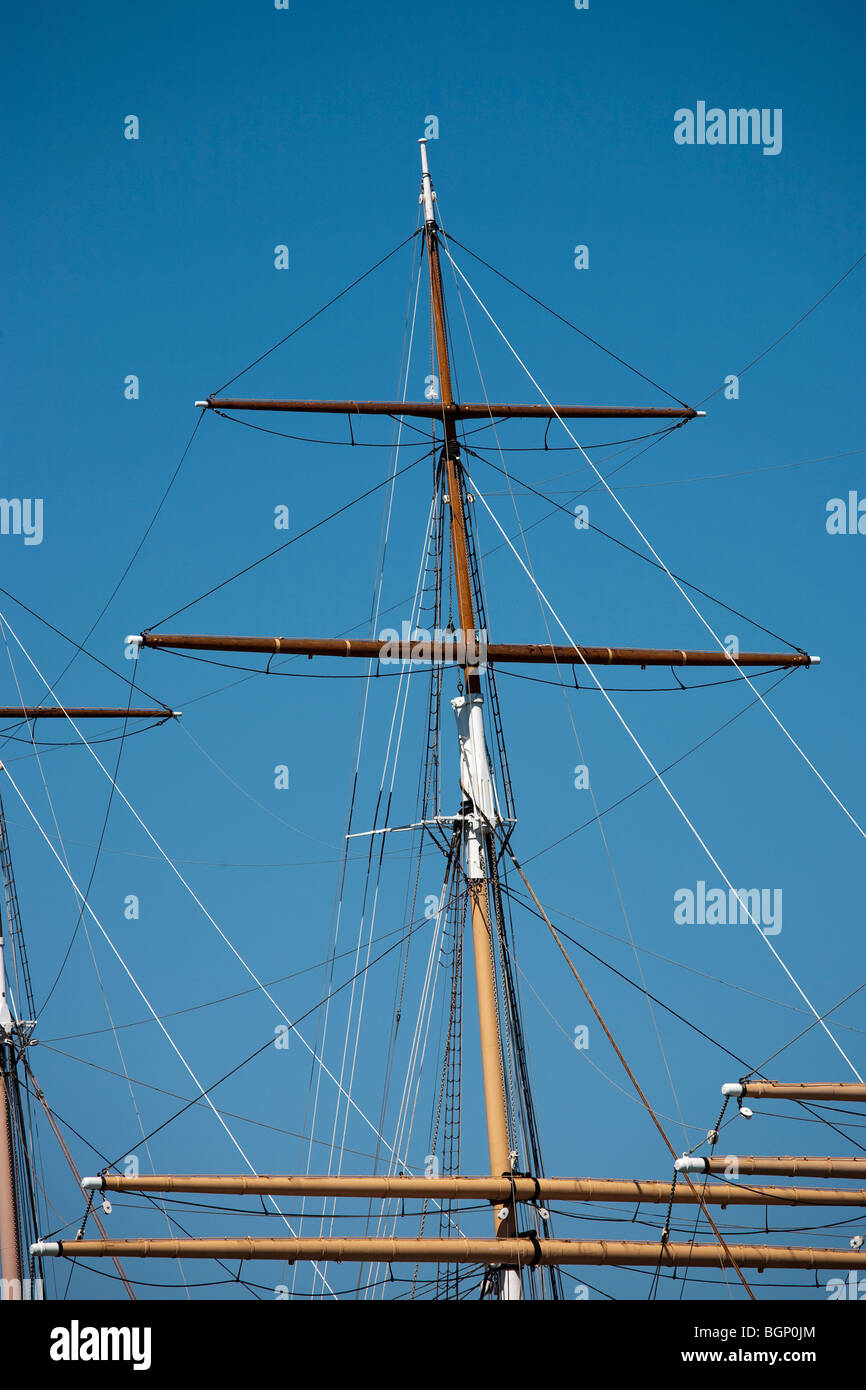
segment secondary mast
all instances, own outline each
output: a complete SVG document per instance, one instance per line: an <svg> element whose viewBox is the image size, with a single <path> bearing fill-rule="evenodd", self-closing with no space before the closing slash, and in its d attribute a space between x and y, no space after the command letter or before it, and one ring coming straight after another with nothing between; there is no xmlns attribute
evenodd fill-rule
<svg viewBox="0 0 866 1390"><path fill-rule="evenodd" d="M12 1136L12 1108L10 1102L10 1085L14 1068L15 1027L7 995L3 917L0 913L0 1276L2 1284L3 1297L13 1300L21 1297L21 1264L18 1233L18 1218L14 1155Z"/></svg>

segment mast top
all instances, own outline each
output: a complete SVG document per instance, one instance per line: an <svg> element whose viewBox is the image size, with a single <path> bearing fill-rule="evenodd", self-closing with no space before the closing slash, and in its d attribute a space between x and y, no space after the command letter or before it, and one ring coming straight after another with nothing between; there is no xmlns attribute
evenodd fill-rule
<svg viewBox="0 0 866 1390"><path fill-rule="evenodd" d="M425 213L425 223L435 225L434 201L436 196L433 187L427 159L426 138L422 137L419 141L422 171L422 178L421 195L419 201L423 204Z"/></svg>

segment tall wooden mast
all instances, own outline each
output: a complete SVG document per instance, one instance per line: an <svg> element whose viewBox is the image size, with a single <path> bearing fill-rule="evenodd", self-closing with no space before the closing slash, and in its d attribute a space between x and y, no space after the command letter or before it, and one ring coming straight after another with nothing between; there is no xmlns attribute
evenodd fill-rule
<svg viewBox="0 0 866 1390"><path fill-rule="evenodd" d="M452 701L458 724L461 764L461 789L464 793L463 850L470 905L490 1171L492 1178L509 1174L514 1166L509 1130L499 1016L499 995L489 887L485 866L487 844L495 814L482 710L483 702L478 666L467 661L464 670L465 692ZM467 654L475 644L476 625L468 554L464 488L456 428L435 206L435 197L427 159L426 140L421 139L422 189L431 309L441 401L444 438L441 459L445 472L460 633ZM505 1300L522 1298L522 1285L518 1269L505 1269L499 1277L499 1297ZM496 1234L502 1237L513 1237L516 1231L514 1207L511 1202L497 1209Z"/></svg>

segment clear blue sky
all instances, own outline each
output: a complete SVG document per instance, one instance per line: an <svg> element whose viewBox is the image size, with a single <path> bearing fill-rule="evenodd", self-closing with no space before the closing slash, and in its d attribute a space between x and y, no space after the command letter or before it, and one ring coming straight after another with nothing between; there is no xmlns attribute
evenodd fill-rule
<svg viewBox="0 0 866 1390"><path fill-rule="evenodd" d="M20 8L6 22L4 135L3 496L44 499L43 543L1 535L2 585L74 639L83 638L131 557L195 424L194 401L216 389L415 228L419 135L438 117L430 160L447 230L682 399L696 405L781 336L864 251L861 7L589 3L409 6L210 4ZM670 568L824 661L784 682L772 706L857 819L863 824L863 537L826 534L827 499L865 493L863 393L864 266L741 380L738 400L714 394L697 420L618 474L619 496ZM358 680L259 679L226 688L237 674L149 652L138 665L139 684L185 714L182 726L142 734L125 745L118 783L229 938L264 979L321 963L328 950L361 689ZM783 930L771 940L820 1011L830 1008L862 980L863 841L763 709L753 709L672 772L669 784L735 885L783 889ZM88 647L124 680L79 657L58 689L68 703L125 703L123 642L279 543L273 508L286 503L295 534L387 475L388 453L274 439L206 417L155 527ZM802 1001L753 927L678 926L673 893L720 878L658 786L605 817L608 846L648 989L755 1066L808 1024ZM569 1041L588 1011L541 924L516 914L526 1020L548 1173L667 1178L670 1157L637 1104L596 1028L583 1056ZM114 800L91 903L161 1014L247 989L249 978L121 803ZM592 815L589 793L573 789L577 730L601 808L645 781L647 768L600 696L503 678L500 692L520 822L514 845L525 860ZM182 631L369 635L383 492L174 620ZM538 579L573 636L589 644L711 646L706 631L666 578L560 513L526 535ZM410 276L409 249L237 384L248 395L396 397ZM80 934L42 1018L33 1063L51 1104L106 1156L135 1152L141 1133L126 1083L62 1054L122 1071L88 946ZM656 1017L678 1097L672 1095L650 1013L638 993L574 948L602 1008L679 1150L698 1142L719 1111L719 1086L744 1068L661 1010ZM458 261L551 400L664 405L666 399L456 251ZM260 1171L293 1171L307 1156L294 1134L305 1130L310 1058L295 1041L287 1053L268 1051L216 1094ZM588 925L553 919L633 979L638 969L600 833L592 826L528 866L538 896ZM3 786L37 999L51 987L76 922L74 894L9 786ZM752 695L742 682L699 691L613 697L658 766L665 766L744 707ZM268 1038L280 1016L256 993L166 1023L198 1075L208 1083ZM42 767L75 877L88 881L110 785L82 747L46 750ZM398 481L382 601L399 622L408 612L430 495L425 465ZM780 1104L728 1129L723 1145L759 1153L856 1152L866 1130L845 1122L847 1140ZM675 144L674 112L695 105L782 109L783 149ZM370 969L353 1094L376 1117L400 952ZM158 1170L237 1170L241 1162L211 1114L195 1112L160 1132L150 1147ZM500 548L484 564L494 640L543 638L538 604L514 558ZM129 1075L185 1096L193 1085L154 1024L121 1033ZM491 400L538 397L465 291L468 318ZM568 506L590 479L579 454L507 453L516 474ZM396 682L373 688L355 824L371 824ZM418 677L410 699L391 822L413 819L427 685ZM784 1079L851 1079L832 1043L816 1028L769 1067ZM483 1171L471 975L467 976L464 1172ZM59 675L72 649L5 597L0 608L49 680ZM147 1011L94 927L93 948L115 1023L138 1021ZM54 830L41 774L25 743L5 742L1 754L45 827ZM404 922L408 859L395 856L382 884L373 945ZM59 1228L83 1208L48 1137L44 1156ZM459 383L465 399L483 398L453 285L449 288ZM778 645L754 626L698 598L715 631L757 650ZM863 1071L862 993L832 1015L840 1043ZM512 534L515 516L501 475L471 459L473 479ZM290 1018L314 1004L323 976L315 971L274 988ZM646 1297L648 1274L590 1270L591 1284L619 1297ZM165 1233L162 1217L119 1201L110 1220L116 1233ZM613 500L595 491L587 499L596 525L639 547ZM343 950L355 943L364 863L352 863L341 929ZM659 1211L647 1227L559 1220L559 1234L656 1235ZM420 397L430 362L424 297L407 394ZM136 1084L135 1099L146 1131L171 1114L171 1098ZM329 1021L328 1063L339 1069L347 991ZM24 698L36 703L44 689L9 637ZM72 1293L116 1297L103 1273L77 1272ZM407 1014L414 1020L427 937L411 957ZM577 434L589 444L643 432L613 421ZM344 439L346 421L302 421L296 433ZM524 527L551 510L515 485ZM372 1134L354 1116L344 1142L367 1155ZM671 685L669 676L625 672L610 685ZM424 1103L409 1157L420 1168L427 1153ZM483 552L500 540L480 504L475 515ZM440 862L423 858L421 894L439 890ZM74 1134L69 1142L84 1172L102 1164ZM334 1097L323 1080L321 1137L329 1137ZM358 439L389 439L389 422L359 426ZM541 429L513 427L512 444L539 444ZM842 1226L814 1240L845 1247L854 1228ZM176 1265L131 1271L178 1284ZM2 701L19 699L4 651ZM274 789L275 765L290 767L290 789ZM574 269L574 246L589 247L589 269ZM140 378L140 399L123 398L127 375ZM273 268L278 244L289 246L290 269ZM123 918L129 894L140 897L140 919ZM140 139L124 139L126 116L139 117ZM113 769L117 743L96 749Z"/></svg>

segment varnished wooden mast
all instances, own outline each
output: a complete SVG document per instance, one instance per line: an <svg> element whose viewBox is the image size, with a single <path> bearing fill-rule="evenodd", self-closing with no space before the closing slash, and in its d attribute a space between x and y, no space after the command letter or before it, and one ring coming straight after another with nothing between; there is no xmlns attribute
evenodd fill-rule
<svg viewBox="0 0 866 1390"><path fill-rule="evenodd" d="M444 436L442 459L445 469L455 583L460 631L467 641L476 628L468 550L459 445L456 433L453 394L433 189L427 162L426 142L421 141L422 187L430 298ZM467 875L470 902L490 1172L496 1178L510 1172L512 1165L499 1017L498 990L488 884L482 865L478 876ZM517 1234L513 1202L499 1209L507 1214L496 1218L496 1234L504 1238ZM476 664L463 667L468 699L480 696L480 675ZM511 1295L519 1297L519 1275L512 1282ZM486 751L481 747L480 753L486 762Z"/></svg>

